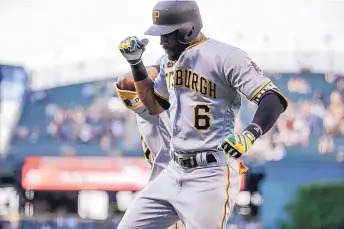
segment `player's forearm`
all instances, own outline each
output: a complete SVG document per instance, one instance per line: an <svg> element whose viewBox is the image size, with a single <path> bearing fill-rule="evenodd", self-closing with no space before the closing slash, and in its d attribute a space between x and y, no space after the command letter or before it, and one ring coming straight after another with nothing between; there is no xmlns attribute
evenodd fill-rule
<svg viewBox="0 0 344 229"><path fill-rule="evenodd" d="M152 79L148 78L145 79L137 82L135 82L135 87L139 98L142 102L150 114L153 115L159 114L163 112L164 110L160 105L156 99L156 97L154 93L153 83Z"/></svg>
<svg viewBox="0 0 344 229"><path fill-rule="evenodd" d="M131 65L131 68L133 76L135 86L137 94L139 98L145 106L151 115L159 114L165 110L160 106L160 105L157 100L154 93L153 81L152 79L148 77L148 74L146 69L142 62L138 63L140 64L135 65Z"/></svg>
<svg viewBox="0 0 344 229"><path fill-rule="evenodd" d="M280 98L276 93L271 92L262 97L259 103L258 108L255 114L252 123L245 129L249 131L257 138L269 131L273 126L285 108L283 102Z"/></svg>

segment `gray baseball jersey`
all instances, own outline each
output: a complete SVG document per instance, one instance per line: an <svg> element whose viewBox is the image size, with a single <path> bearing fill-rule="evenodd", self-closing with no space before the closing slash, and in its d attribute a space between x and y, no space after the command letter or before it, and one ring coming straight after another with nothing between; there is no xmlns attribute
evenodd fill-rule
<svg viewBox="0 0 344 229"><path fill-rule="evenodd" d="M265 77L262 72L243 50L216 40L205 38L202 42L195 47L191 46L182 54L177 62L170 62L167 57L162 60L160 73L158 78L154 82L155 92L159 97L163 98L171 104L170 110L172 126L172 133L171 150L177 152L185 153L206 150L215 150L220 142L226 136L234 131L234 123L241 105L240 93L244 94L250 101L258 103L261 96L266 90L272 89L278 91L276 87L269 78Z"/></svg>

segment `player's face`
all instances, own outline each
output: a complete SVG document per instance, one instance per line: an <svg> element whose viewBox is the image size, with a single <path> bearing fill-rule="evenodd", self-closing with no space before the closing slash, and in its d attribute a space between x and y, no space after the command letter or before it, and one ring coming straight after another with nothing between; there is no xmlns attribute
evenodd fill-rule
<svg viewBox="0 0 344 229"><path fill-rule="evenodd" d="M178 60L178 59L181 54L186 48L188 45L183 44L179 42L177 37L178 33L178 31L176 31L169 34L163 35L160 38L160 43L162 46L165 52L168 56L170 60Z"/></svg>

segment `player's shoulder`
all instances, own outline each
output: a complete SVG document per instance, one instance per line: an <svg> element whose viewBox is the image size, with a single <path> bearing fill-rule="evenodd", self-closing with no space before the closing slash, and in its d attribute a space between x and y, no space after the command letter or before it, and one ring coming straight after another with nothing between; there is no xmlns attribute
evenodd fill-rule
<svg viewBox="0 0 344 229"><path fill-rule="evenodd" d="M246 55L246 52L240 48L232 44L215 39L211 38L209 38L207 42L205 44L204 48L208 50L209 52L216 53L217 56L221 56L224 58L225 58L230 55Z"/></svg>
<svg viewBox="0 0 344 229"><path fill-rule="evenodd" d="M166 60L167 56L167 54L163 54L165 55L161 55L158 59L157 58L156 65L159 65L160 66L162 62L163 64Z"/></svg>
<svg viewBox="0 0 344 229"><path fill-rule="evenodd" d="M172 62L168 57L168 55L166 54L160 57L160 66L167 67L168 65L168 63Z"/></svg>

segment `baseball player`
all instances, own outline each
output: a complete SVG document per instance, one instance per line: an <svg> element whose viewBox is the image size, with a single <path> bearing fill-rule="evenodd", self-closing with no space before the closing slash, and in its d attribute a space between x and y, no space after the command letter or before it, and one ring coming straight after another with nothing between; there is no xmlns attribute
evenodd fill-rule
<svg viewBox="0 0 344 229"><path fill-rule="evenodd" d="M125 107L133 111L136 115L138 127L141 135L142 145L145 157L151 165L151 171L149 181L152 181L168 164L171 159L169 155L169 145L171 137L171 129L169 115L168 111L165 111L158 115L154 116L150 115L147 110L139 99L136 93L132 74L129 72L121 76L120 76L115 84L117 94L122 101ZM157 65L146 67L148 75L154 80L158 75L160 67L161 58L158 59ZM169 229L177 228L181 229L185 228L181 221L178 222Z"/></svg>
<svg viewBox="0 0 344 229"><path fill-rule="evenodd" d="M148 42L147 39L140 40L135 36L124 39L119 46L120 51L131 67L137 95L151 115L157 115L169 109L172 133L170 145L170 155L172 159L166 168L146 187L138 194L126 212L119 225L119 229L146 228L157 229L168 228L180 219L187 229L210 229L225 228L240 188L240 177L237 159L246 154L256 140L270 130L288 104L287 100L269 78L265 77L263 73L244 51L231 45L209 38L202 33L202 20L197 4L193 1L158 1L152 12L153 25L146 31L146 35L160 36L160 42L167 55L161 62L159 76L154 80L149 78L141 58ZM234 122L241 104L240 93L244 94L247 99L257 104L258 108L251 123L239 134L233 134Z"/></svg>

